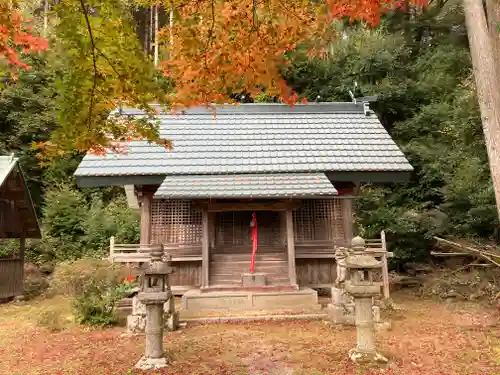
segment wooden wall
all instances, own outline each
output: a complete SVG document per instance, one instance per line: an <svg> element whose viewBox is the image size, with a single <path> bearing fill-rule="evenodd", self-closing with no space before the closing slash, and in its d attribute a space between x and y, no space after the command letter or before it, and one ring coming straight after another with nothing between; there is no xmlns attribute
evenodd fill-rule
<svg viewBox="0 0 500 375"><path fill-rule="evenodd" d="M202 273L201 261L184 261L180 262L175 262L172 264L175 270L175 271L170 277L170 284L173 286L180 286L187 287L185 286L197 287L201 287L201 271Z"/></svg>
<svg viewBox="0 0 500 375"><path fill-rule="evenodd" d="M219 212L215 213L215 236L214 247L223 246L241 245L251 248L252 243L251 236L252 230L249 225L252 219L252 211L239 211L237 212ZM275 211L265 211L261 212L256 212L257 225L258 229L258 243L259 247L272 247L281 246L282 243L281 234L282 229L280 220L281 212Z"/></svg>
<svg viewBox="0 0 500 375"><path fill-rule="evenodd" d="M336 264L335 259L329 258L331 259L296 259L297 281L299 286L314 287L324 287L331 286L334 284L336 277Z"/></svg>
<svg viewBox="0 0 500 375"><path fill-rule="evenodd" d="M352 213L350 208L352 201L348 198L333 198L335 199L313 200L303 200L300 208L293 212L294 232L295 244L331 241L333 245L344 246L352 235Z"/></svg>
<svg viewBox="0 0 500 375"><path fill-rule="evenodd" d="M352 238L353 228L352 197L343 197L332 199L303 201L302 206L293 213L295 245L297 284L304 287L328 287L334 284L336 277L335 248L339 246L348 246Z"/></svg>
<svg viewBox="0 0 500 375"><path fill-rule="evenodd" d="M23 259L0 259L0 299L11 298L23 294L23 267L24 263Z"/></svg>
<svg viewBox="0 0 500 375"><path fill-rule="evenodd" d="M201 212L193 208L192 201L180 200L153 200L151 207L151 243L161 243L165 245L177 244L182 245L193 245L197 244L201 246L202 230ZM201 247L200 248L200 256L201 254Z"/></svg>
<svg viewBox="0 0 500 375"><path fill-rule="evenodd" d="M336 276L336 269L334 255L336 246L346 246L352 238L352 199L348 197L331 199L309 200L300 201L300 207L292 213L294 234L297 283L301 286L324 287L334 284ZM202 252L202 214L192 201L176 200L151 200L150 232L151 243L160 243L170 247L173 256L184 257L182 261L174 262L175 272L171 279L172 286L190 286L197 287L202 284L202 264L200 260ZM235 249L251 252L250 229L251 212L242 211L238 212L219 212L209 215L209 232L210 254L229 253L221 250L227 247L231 253L238 253ZM284 226L284 212L261 211L256 213L259 230L259 244L261 253L265 253L267 248L278 249L283 253L286 248L286 232Z"/></svg>

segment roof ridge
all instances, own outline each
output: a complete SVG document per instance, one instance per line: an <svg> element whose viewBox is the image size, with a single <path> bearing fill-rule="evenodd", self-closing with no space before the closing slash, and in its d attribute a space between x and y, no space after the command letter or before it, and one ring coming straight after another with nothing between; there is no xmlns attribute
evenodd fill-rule
<svg viewBox="0 0 500 375"><path fill-rule="evenodd" d="M250 103L228 104L217 104L212 107L204 106L194 106L172 112L162 110L160 105L152 103L152 107L161 109L157 116L172 115L206 115L208 114L223 115L232 114L230 115L242 114L246 115L253 114L278 114L276 113L285 114L316 113L324 114L333 113L357 113L361 114L365 113L366 104L362 102L310 102L312 103L290 105L283 103ZM136 108L120 108L115 113L132 116L144 114L144 111Z"/></svg>

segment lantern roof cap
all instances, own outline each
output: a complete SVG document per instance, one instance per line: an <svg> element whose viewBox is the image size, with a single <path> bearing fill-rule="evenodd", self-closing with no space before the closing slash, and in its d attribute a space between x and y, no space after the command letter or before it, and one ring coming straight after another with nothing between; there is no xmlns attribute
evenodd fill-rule
<svg viewBox="0 0 500 375"><path fill-rule="evenodd" d="M373 256L369 255L351 255L346 258L346 267L352 269L366 269L379 268L382 266L382 262L376 260Z"/></svg>
<svg viewBox="0 0 500 375"><path fill-rule="evenodd" d="M173 273L173 269L167 263L161 262L154 262L149 264L149 266L144 269L143 274L144 275L164 275Z"/></svg>

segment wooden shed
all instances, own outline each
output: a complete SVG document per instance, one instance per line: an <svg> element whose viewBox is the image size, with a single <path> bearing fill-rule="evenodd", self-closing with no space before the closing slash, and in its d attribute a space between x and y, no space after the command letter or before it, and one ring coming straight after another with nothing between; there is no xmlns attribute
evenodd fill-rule
<svg viewBox="0 0 500 375"><path fill-rule="evenodd" d="M160 135L173 141L173 152L158 145L139 141L129 142L127 154L109 154L105 157L86 155L75 174L79 186L134 185L141 212L141 244L112 245L111 258L117 261L140 260L149 245L161 243L173 257L176 272L173 276L173 285L185 290L196 288L206 291L243 287L245 274L252 273L263 275L265 285L279 287L283 290L333 285L335 278L335 247L348 245L353 236L353 202L361 182L394 182L407 180L413 168L366 103L315 103L292 106L281 104L243 104L236 106L217 106L215 115L207 108L191 108L179 114L159 113ZM141 116L140 110L121 110L124 116ZM251 270L253 251L255 268Z"/></svg>
<svg viewBox="0 0 500 375"><path fill-rule="evenodd" d="M13 239L19 239L19 248L17 252L7 258L0 258L0 301L24 294L23 293L23 279L25 240L28 238L41 238L40 228L30 194L22 171L17 159L12 156L0 156L0 240Z"/></svg>

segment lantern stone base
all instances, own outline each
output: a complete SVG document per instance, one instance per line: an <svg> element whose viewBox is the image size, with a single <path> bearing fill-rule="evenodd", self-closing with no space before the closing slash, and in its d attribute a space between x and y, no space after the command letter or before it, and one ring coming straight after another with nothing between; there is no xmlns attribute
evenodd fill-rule
<svg viewBox="0 0 500 375"><path fill-rule="evenodd" d="M266 284L266 274L262 273L245 273L243 274L242 275L242 285L243 287L256 286L265 286Z"/></svg>
<svg viewBox="0 0 500 375"><path fill-rule="evenodd" d="M349 351L349 357L354 363L361 364L384 364L388 363L388 359L379 353L375 352L364 352L358 351L355 347Z"/></svg>
<svg viewBox="0 0 500 375"><path fill-rule="evenodd" d="M143 357L136 363L135 368L145 371L149 370L153 370L166 367L167 363L166 358L151 358Z"/></svg>

